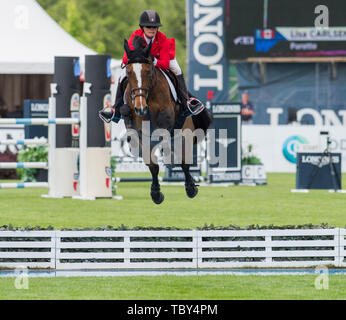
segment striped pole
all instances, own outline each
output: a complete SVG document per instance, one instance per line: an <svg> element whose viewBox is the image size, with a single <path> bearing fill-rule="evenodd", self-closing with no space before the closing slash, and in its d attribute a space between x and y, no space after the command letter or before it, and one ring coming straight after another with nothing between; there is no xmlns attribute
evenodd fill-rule
<svg viewBox="0 0 346 320"><path fill-rule="evenodd" d="M35 182L37 183L31 182L27 182L29 183L2 183L0 184L0 188L13 188L17 189L28 188L48 188L49 186L50 185L46 182Z"/></svg>
<svg viewBox="0 0 346 320"><path fill-rule="evenodd" d="M5 119L0 119L0 124L14 124L35 125L47 125L51 124L62 125L79 124L79 119L73 118L59 118L55 119L37 118L7 118L9 119L3 118Z"/></svg>
<svg viewBox="0 0 346 320"><path fill-rule="evenodd" d="M21 163L17 162L0 162L0 169L11 169L22 168L41 169L48 169L48 163L46 162L25 162Z"/></svg>
<svg viewBox="0 0 346 320"><path fill-rule="evenodd" d="M0 141L0 145L46 145L48 144L48 140L44 138L39 138L41 139L33 139L15 140L10 140L12 139L4 140Z"/></svg>
<svg viewBox="0 0 346 320"><path fill-rule="evenodd" d="M55 159L56 155L56 125L48 125L48 141L49 145L48 152L48 166L49 164L48 173L48 182L49 186L48 197L52 198L56 197L56 186L55 179L57 178L55 173L56 171ZM52 94L49 99L49 103L48 118L53 119L51 118L56 118L56 99L54 96L54 90L52 90Z"/></svg>

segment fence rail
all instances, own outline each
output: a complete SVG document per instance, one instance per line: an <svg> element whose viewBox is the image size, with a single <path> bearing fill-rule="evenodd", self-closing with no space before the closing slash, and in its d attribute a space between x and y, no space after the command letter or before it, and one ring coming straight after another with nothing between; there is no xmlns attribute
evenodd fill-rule
<svg viewBox="0 0 346 320"><path fill-rule="evenodd" d="M8 189L9 188L13 189L32 188L48 188L49 186L48 182L30 182L26 183L0 183L0 188Z"/></svg>
<svg viewBox="0 0 346 320"><path fill-rule="evenodd" d="M196 230L178 231L30 231L0 231L0 267L13 268L17 267L50 268L59 270L78 269L117 269L194 268L273 267L305 267L321 265L346 266L346 229L333 229L279 230L247 230L231 231L225 230L203 231Z"/></svg>
<svg viewBox="0 0 346 320"><path fill-rule="evenodd" d="M35 125L42 125L55 124L59 125L78 124L80 122L78 118L58 118L54 119L40 118L7 118L3 119L0 119L0 124L14 124Z"/></svg>
<svg viewBox="0 0 346 320"><path fill-rule="evenodd" d="M0 169L8 169L25 168L44 169L48 169L48 163L46 162L0 162Z"/></svg>
<svg viewBox="0 0 346 320"><path fill-rule="evenodd" d="M20 140L8 139L2 140L0 141L0 145L46 145L48 144L48 140L45 138L40 138L38 139L26 139Z"/></svg>

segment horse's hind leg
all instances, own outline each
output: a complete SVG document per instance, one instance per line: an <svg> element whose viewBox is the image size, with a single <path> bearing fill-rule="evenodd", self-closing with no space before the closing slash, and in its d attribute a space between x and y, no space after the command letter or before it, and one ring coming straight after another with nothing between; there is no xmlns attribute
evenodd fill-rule
<svg viewBox="0 0 346 320"><path fill-rule="evenodd" d="M152 163L148 165L149 168L152 176L151 195L152 201L156 204L161 204L164 200L164 196L162 192L160 190L160 186L158 178L159 170L159 166L156 164Z"/></svg>
<svg viewBox="0 0 346 320"><path fill-rule="evenodd" d="M188 164L182 163L184 164L181 164L182 169L185 175L185 187L186 193L189 198L193 198L197 195L198 191L197 185L195 184L193 179L190 173L190 165Z"/></svg>

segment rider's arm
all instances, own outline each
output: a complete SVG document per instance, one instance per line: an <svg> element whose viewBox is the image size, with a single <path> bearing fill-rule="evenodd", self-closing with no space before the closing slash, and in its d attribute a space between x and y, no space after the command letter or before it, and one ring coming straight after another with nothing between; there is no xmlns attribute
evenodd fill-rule
<svg viewBox="0 0 346 320"><path fill-rule="evenodd" d="M160 68L164 70L168 70L169 69L170 53L169 55L170 49L170 43L166 37L166 36L162 34L163 35L159 37L159 57L156 57L157 60L156 67Z"/></svg>

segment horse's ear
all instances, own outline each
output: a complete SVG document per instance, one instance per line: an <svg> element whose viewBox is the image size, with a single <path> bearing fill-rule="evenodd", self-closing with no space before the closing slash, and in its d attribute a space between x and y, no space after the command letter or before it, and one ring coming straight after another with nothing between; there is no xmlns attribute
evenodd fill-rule
<svg viewBox="0 0 346 320"><path fill-rule="evenodd" d="M144 50L145 56L148 57L149 57L149 55L151 51L152 46L152 42L151 40L149 44Z"/></svg>
<svg viewBox="0 0 346 320"><path fill-rule="evenodd" d="M131 50L129 46L128 42L125 38L124 40L124 48L127 55L128 55Z"/></svg>

